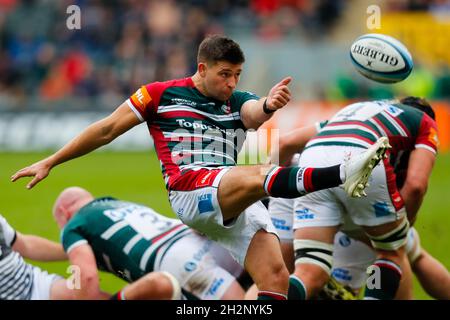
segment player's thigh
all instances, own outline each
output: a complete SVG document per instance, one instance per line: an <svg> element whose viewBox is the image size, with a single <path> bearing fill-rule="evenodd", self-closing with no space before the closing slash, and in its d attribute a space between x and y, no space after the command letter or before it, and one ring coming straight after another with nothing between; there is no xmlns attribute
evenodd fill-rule
<svg viewBox="0 0 450 320"><path fill-rule="evenodd" d="M386 225L386 229L396 225L401 221L405 215L405 211L403 205L403 201L395 184L395 177L389 167L388 169L382 161L373 171L369 181L370 186L366 188L367 197L357 198L351 198L342 190L337 190L336 194L345 208L354 223L360 226L367 227L366 231L371 229L378 234L377 229L385 229L378 226Z"/></svg>
<svg viewBox="0 0 450 320"><path fill-rule="evenodd" d="M308 295L315 295L328 280L333 263L333 247L334 237L343 220L342 217L342 209L339 203L335 198L332 190L321 190L296 199L294 205L294 239L293 244L295 264L295 273L304 283L309 288Z"/></svg>
<svg viewBox="0 0 450 320"><path fill-rule="evenodd" d="M185 192L177 191L176 192L170 191L169 197L173 209L184 223L215 241L225 248L240 265L243 266L249 245L255 233L262 229L270 233L276 234L276 230L271 221L267 210L260 201L254 203L247 208L236 218L224 221L218 201L217 196L217 189L212 186Z"/></svg>
<svg viewBox="0 0 450 320"><path fill-rule="evenodd" d="M293 238L293 221L294 203L295 199L271 198L270 199L268 207L269 214L273 224L277 231L280 241L285 242L292 242Z"/></svg>
<svg viewBox="0 0 450 320"><path fill-rule="evenodd" d="M272 166L267 165L259 165L257 166L236 166L226 172L221 179L218 188L218 198L222 213L225 220L236 217L238 215L248 207L255 202L266 196L263 185L267 172Z"/></svg>
<svg viewBox="0 0 450 320"><path fill-rule="evenodd" d="M331 244L334 240L334 236L337 231L337 229L343 222L343 208L340 202L336 198L334 193L336 188L331 189L321 190L295 199L293 207L293 219L294 239L307 239L325 242Z"/></svg>
<svg viewBox="0 0 450 320"><path fill-rule="evenodd" d="M293 208L295 199L271 198L268 207L269 214L273 224L277 231L280 241L280 245L283 259L289 272L292 273L294 270L294 261L293 240L294 236L293 229Z"/></svg>

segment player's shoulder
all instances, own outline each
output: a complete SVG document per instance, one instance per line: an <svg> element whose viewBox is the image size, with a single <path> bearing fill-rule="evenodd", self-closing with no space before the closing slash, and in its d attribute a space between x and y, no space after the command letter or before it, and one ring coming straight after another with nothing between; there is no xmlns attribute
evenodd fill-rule
<svg viewBox="0 0 450 320"><path fill-rule="evenodd" d="M245 97L254 98L256 100L260 99L258 98L260 97L256 94L250 91L238 90L234 90L232 96L232 98L238 98Z"/></svg>
<svg viewBox="0 0 450 320"><path fill-rule="evenodd" d="M109 201L110 197L106 197L102 198L97 198L85 205L77 211L64 227L63 233L72 230L78 230L84 226L90 224L90 217L98 212L102 211L103 209L102 203L105 201Z"/></svg>
<svg viewBox="0 0 450 320"><path fill-rule="evenodd" d="M194 87L194 83L190 77L185 77L187 78L174 79L161 82L157 81L146 84L143 86L150 92L162 92L169 88L174 87L187 87L189 88Z"/></svg>
<svg viewBox="0 0 450 320"><path fill-rule="evenodd" d="M232 108L236 108L240 109L241 106L246 102L252 100L259 100L260 97L255 94L255 93L248 91L235 90L229 100L230 103Z"/></svg>
<svg viewBox="0 0 450 320"><path fill-rule="evenodd" d="M400 109L404 112L404 116L407 117L411 120L426 126L436 126L436 121L429 116L428 114L423 111L408 105L400 103L394 103L393 106Z"/></svg>

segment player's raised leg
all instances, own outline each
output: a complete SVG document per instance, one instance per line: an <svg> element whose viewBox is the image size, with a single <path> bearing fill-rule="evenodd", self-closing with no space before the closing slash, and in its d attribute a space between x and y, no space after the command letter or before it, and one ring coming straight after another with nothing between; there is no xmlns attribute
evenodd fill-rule
<svg viewBox="0 0 450 320"><path fill-rule="evenodd" d="M320 168L304 167L281 167L270 165L242 166L234 167L223 175L218 190L218 197L224 221L236 217L250 205L268 195L273 197L290 198L296 198L311 192L336 187L342 184L349 196L358 197L364 195L363 190L367 186L367 181L373 169L380 161L389 147L388 139L382 136L377 142L364 152L348 159L344 163L333 166Z"/></svg>

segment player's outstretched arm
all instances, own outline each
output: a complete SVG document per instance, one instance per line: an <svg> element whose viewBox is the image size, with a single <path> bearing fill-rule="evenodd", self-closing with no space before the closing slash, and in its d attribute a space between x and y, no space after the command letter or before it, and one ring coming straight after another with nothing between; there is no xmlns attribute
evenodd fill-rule
<svg viewBox="0 0 450 320"><path fill-rule="evenodd" d="M52 241L38 236L32 235L25 235L18 232L17 233L16 239L12 247L13 250L19 252L23 257L34 260L41 261L57 261L66 260L67 257L61 244Z"/></svg>
<svg viewBox="0 0 450 320"><path fill-rule="evenodd" d="M28 167L22 169L17 172L11 177L11 181L13 182L23 177L33 177L30 183L27 184L27 188L30 189L39 182L48 176L51 169L57 165L86 154L110 142L120 135L127 131L141 122L127 104L123 103L109 116L96 122L88 127L80 134L68 143L58 151L52 155Z"/></svg>
<svg viewBox="0 0 450 320"><path fill-rule="evenodd" d="M425 149L419 148L412 151L409 159L406 179L404 184L400 191L400 193L405 203L405 207L407 212L410 223L413 224L417 213L422 203L424 197L427 190L429 177L430 177L435 161L435 154Z"/></svg>
<svg viewBox="0 0 450 320"><path fill-rule="evenodd" d="M270 90L268 95L257 101L255 100L250 100L244 103L241 110L241 119L246 128L251 129L258 129L261 124L270 119L275 111L285 106L291 100L291 93L288 86L292 79L291 77L286 77L278 83Z"/></svg>

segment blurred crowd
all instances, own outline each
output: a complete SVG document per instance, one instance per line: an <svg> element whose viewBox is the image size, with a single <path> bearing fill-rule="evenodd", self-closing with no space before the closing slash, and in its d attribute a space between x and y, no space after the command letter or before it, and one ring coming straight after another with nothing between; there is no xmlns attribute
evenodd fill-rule
<svg viewBox="0 0 450 320"><path fill-rule="evenodd" d="M181 77L194 73L196 66L196 48L206 34L215 33L228 33L234 29L270 41L296 32L311 36L325 34L339 16L345 1L327 0L182 0L80 0L76 1L58 0L0 0L0 109L23 109L36 108L53 109L59 106L66 108L95 108L114 107L143 83ZM65 24L72 12L67 13L67 7L76 4L81 10L81 30L69 30Z"/></svg>
<svg viewBox="0 0 450 320"><path fill-rule="evenodd" d="M425 10L430 11L450 11L450 0L388 0L387 6L389 10L398 11L421 11Z"/></svg>
<svg viewBox="0 0 450 320"><path fill-rule="evenodd" d="M336 0L105 0L0 0L0 110L26 110L33 109L52 110L62 108L66 110L114 108L142 84L187 76L195 72L197 46L205 35L213 33L238 34L265 41L274 41L282 39L302 39L307 42L325 37L341 19L346 8L352 1ZM371 96L375 90L376 95L392 95L392 89L374 89L342 76L329 88L324 84L325 98L335 98L351 96ZM408 10L418 8L445 7L450 1L388 0L390 10ZM66 24L72 13L66 11L70 5L77 5L81 12L81 29L70 30ZM442 73L442 80L433 83L433 94L449 92L449 73Z"/></svg>

